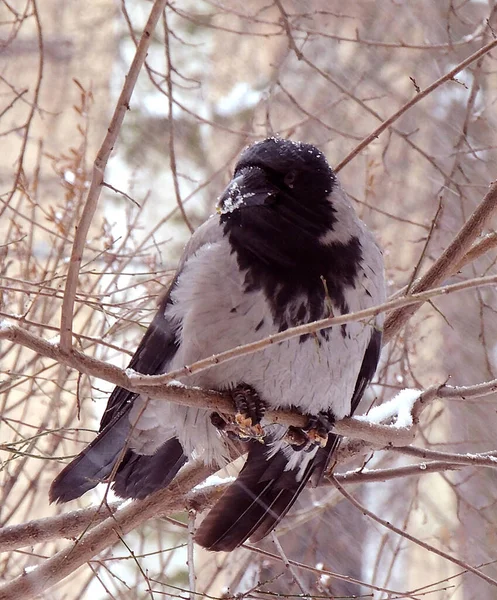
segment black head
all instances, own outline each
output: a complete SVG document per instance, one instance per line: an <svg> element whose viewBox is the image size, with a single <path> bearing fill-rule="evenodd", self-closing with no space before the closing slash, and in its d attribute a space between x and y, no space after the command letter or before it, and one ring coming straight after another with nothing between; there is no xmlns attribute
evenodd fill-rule
<svg viewBox="0 0 497 600"><path fill-rule="evenodd" d="M330 195L335 185L336 178L323 153L310 144L275 138L269 138L245 148L236 166L233 178L219 200L218 206L222 222L236 246L242 246L261 260L275 264L293 266L300 255L304 256L318 244L318 239L332 229L336 218Z"/></svg>
<svg viewBox="0 0 497 600"><path fill-rule="evenodd" d="M333 212L328 197L332 190L335 182L335 176L324 155L314 145L271 137L247 147L242 153L236 166L233 179L220 199L218 205L224 222L230 220L239 211L257 206L268 215L279 215L290 217L292 211L302 219L301 226L312 226L327 229L330 224L329 220Z"/></svg>

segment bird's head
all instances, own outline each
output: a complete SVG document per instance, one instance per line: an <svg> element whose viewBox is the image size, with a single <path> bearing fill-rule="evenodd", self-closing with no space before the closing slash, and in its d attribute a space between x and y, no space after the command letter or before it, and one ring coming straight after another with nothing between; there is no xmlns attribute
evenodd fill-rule
<svg viewBox="0 0 497 600"><path fill-rule="evenodd" d="M361 227L353 209L322 152L312 145L278 138L269 138L245 148L236 166L233 179L218 200L218 210L224 230L243 265L263 264L287 277L293 277L296 268L305 276L315 277L316 272L322 272L324 264L348 255L347 251L350 245L354 244L354 260L358 259L360 250L358 243Z"/></svg>
<svg viewBox="0 0 497 600"><path fill-rule="evenodd" d="M288 227L309 232L319 236L332 226L335 220L333 207L330 198L336 179L334 174L322 152L310 144L271 137L246 148L238 160L232 180L218 200L218 211L221 215L221 222L234 226L249 226L254 221L254 225L262 219L278 223L284 230Z"/></svg>

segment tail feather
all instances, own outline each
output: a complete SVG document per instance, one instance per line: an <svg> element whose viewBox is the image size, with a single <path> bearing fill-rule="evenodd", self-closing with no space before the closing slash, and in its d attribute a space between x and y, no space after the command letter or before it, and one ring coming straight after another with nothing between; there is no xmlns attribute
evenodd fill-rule
<svg viewBox="0 0 497 600"><path fill-rule="evenodd" d="M195 541L202 546L213 551L231 551L243 543L249 538L253 541L258 541L267 535L275 527L291 508L314 471L321 469L328 459L329 453L334 451L338 441L336 436L330 435L326 449L318 449L314 457L310 459L302 473L299 466L286 470L288 464L290 448L280 450L272 456L268 456L268 447L256 442L251 443L246 462L237 479L230 487L207 515L196 532ZM307 458L304 453L303 460Z"/></svg>
<svg viewBox="0 0 497 600"><path fill-rule="evenodd" d="M185 463L187 459L180 443L175 437L165 443L152 455L140 455L128 450L117 472L113 486L114 491L121 497L128 498L142 499L159 489L167 487L179 470Z"/></svg>
<svg viewBox="0 0 497 600"><path fill-rule="evenodd" d="M70 463L65 467L53 481L49 491L49 502L63 503L77 498L97 485L109 476L126 442L130 427L127 415L123 415L119 419L105 427L91 443Z"/></svg>
<svg viewBox="0 0 497 600"><path fill-rule="evenodd" d="M63 503L77 498L107 479L111 474L126 444L131 428L127 412L116 420L108 424L86 448L70 463L65 467L52 483L49 493L50 502ZM182 446L175 437L165 442L154 455L139 455L128 448L118 467L114 478L113 489L120 497L142 499L157 490L166 487L185 463L187 459L183 453Z"/></svg>

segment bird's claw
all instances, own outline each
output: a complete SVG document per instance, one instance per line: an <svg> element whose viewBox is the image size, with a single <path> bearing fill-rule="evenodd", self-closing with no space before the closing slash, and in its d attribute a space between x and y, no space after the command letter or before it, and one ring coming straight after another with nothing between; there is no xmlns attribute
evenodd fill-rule
<svg viewBox="0 0 497 600"><path fill-rule="evenodd" d="M308 452L318 446L322 448L326 447L329 434L333 427L334 423L334 417L331 413L325 412L321 412L317 415L313 415L309 416L307 425L301 429L293 426L289 427L286 436L286 441L296 450L302 450Z"/></svg>
<svg viewBox="0 0 497 600"><path fill-rule="evenodd" d="M328 440L328 432L323 433L320 429L311 429L306 432L310 442L314 445L318 445L322 448L326 447Z"/></svg>
<svg viewBox="0 0 497 600"><path fill-rule="evenodd" d="M225 433L230 437L235 437L242 440L254 439L262 441L264 436L264 430L260 422L264 415L266 408L265 404L259 397L256 391L252 387L242 384L233 390L232 396L237 412L234 416L223 415L222 417L219 413L212 413L211 417L211 421L214 426Z"/></svg>

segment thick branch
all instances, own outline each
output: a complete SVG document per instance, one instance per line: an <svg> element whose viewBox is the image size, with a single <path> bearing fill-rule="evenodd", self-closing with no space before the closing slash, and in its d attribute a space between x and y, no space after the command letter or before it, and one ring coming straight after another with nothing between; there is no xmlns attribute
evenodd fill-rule
<svg viewBox="0 0 497 600"><path fill-rule="evenodd" d="M185 504L185 495L208 476L213 470L193 462L181 472L169 488L156 493L143 501L136 501L120 510L112 517L92 529L82 537L59 552L32 571L21 575L0 588L0 600L27 600L37 596L66 577L97 554L111 545L120 541L123 536L149 519L183 508Z"/></svg>
<svg viewBox="0 0 497 600"><path fill-rule="evenodd" d="M0 553L14 550L62 538L73 538L102 522L109 517L109 512L115 513L122 502L116 502L109 505L93 506L50 517L39 519L0 529ZM491 465L485 461L486 455L478 455L482 462L468 460L467 456L446 453L447 460L437 460L392 468L355 470L342 473L334 473L333 477L343 485L374 482L383 482L402 477L423 475L429 473L456 470L468 465L477 466L492 466L497 469L497 460ZM201 512L209 508L232 483L232 479L229 478L224 482L199 488L179 499L176 505L171 504L168 512L182 511L186 508ZM417 449L415 456L429 457L430 451L424 453L424 449ZM331 485L325 478L320 485ZM399 448L400 452L411 449Z"/></svg>
<svg viewBox="0 0 497 600"><path fill-rule="evenodd" d="M487 194L451 243L423 277L414 284L411 291L413 295L438 285L456 272L472 248L473 244L484 228L490 221L497 211L497 182L493 182ZM417 307L407 305L396 310L386 318L384 330L384 337L387 342L394 337L416 311Z"/></svg>
<svg viewBox="0 0 497 600"><path fill-rule="evenodd" d="M121 502L116 502L109 505L94 506L84 509L76 510L59 515L30 521L26 523L11 526L0 529L0 552L11 551L20 548L61 538L74 538L88 527L96 525L107 518L119 508Z"/></svg>
<svg viewBox="0 0 497 600"><path fill-rule="evenodd" d="M236 413L230 395L225 393L162 383L152 386L147 384L151 380L156 380L159 376L144 378L130 378L127 372L74 350L67 354L63 352L58 345L50 343L16 326L3 326L0 330L0 339L6 339L29 348L42 355L72 367L85 374L101 378L134 392L141 393L151 398L162 399L186 406L232 414ZM397 428L386 425L373 424L353 418L345 418L335 424L334 431L338 434L371 442L379 447L388 445L405 446L412 442L414 435L414 429ZM436 397L447 398L466 398L479 397L490 394L497 390L497 379L472 386L453 387L444 385L430 388L424 392L416 402L412 410L413 420L415 425L424 406ZM307 418L296 412L279 410L266 412L266 418L271 421L299 427L306 426Z"/></svg>

